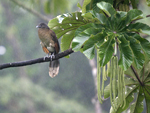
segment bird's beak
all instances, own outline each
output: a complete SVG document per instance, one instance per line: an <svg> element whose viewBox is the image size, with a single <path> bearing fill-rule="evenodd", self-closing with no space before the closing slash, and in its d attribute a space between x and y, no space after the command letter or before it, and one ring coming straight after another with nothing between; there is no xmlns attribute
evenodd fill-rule
<svg viewBox="0 0 150 113"><path fill-rule="evenodd" d="M38 24L36 27L37 28L39 28Z"/></svg>

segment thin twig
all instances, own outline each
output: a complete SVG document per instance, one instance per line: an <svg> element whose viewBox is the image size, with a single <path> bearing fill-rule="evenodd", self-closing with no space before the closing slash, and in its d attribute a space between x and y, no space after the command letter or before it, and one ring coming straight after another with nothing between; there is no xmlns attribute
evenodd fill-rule
<svg viewBox="0 0 150 113"><path fill-rule="evenodd" d="M0 70L5 69L3 68L17 67L30 65L34 64L39 63L47 62L59 59L70 54L74 52L71 48L67 50L58 54L57 53L54 57L53 56L51 60L49 57L44 57L30 60L26 61L23 61L11 63L1 64L0 66Z"/></svg>

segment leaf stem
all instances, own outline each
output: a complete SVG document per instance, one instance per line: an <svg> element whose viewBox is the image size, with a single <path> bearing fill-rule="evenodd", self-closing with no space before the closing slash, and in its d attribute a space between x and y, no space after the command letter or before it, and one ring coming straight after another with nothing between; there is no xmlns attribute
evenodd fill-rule
<svg viewBox="0 0 150 113"><path fill-rule="evenodd" d="M115 46L114 50L115 48L114 56L118 55L117 54L117 42L115 42Z"/></svg>
<svg viewBox="0 0 150 113"><path fill-rule="evenodd" d="M131 68L132 70L135 75L135 76L139 82L141 86L145 86L144 85L141 81L137 73L131 64Z"/></svg>

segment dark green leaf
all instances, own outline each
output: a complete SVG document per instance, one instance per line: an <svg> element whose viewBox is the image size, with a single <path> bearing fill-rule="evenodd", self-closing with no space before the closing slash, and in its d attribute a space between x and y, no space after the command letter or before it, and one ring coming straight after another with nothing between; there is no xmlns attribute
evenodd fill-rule
<svg viewBox="0 0 150 113"><path fill-rule="evenodd" d="M143 109L144 109L143 104L144 95L141 93L143 93L142 88L143 87L139 87L139 89L137 93L136 101L133 103L132 104L130 108L130 113L142 113Z"/></svg>
<svg viewBox="0 0 150 113"><path fill-rule="evenodd" d="M137 22L138 23L130 24L129 25L127 28L128 31L133 32L138 32L143 33L149 35L150 35L150 27L146 24L141 23Z"/></svg>
<svg viewBox="0 0 150 113"><path fill-rule="evenodd" d="M102 10L110 17L111 15L115 15L116 11L110 3L104 2L99 2L98 4L97 2L97 7L98 7Z"/></svg>
<svg viewBox="0 0 150 113"><path fill-rule="evenodd" d="M119 45L120 54L120 58L119 63L120 67L124 68L123 69L123 70L127 70L131 65L133 61L133 57L131 48L130 47L129 43L124 37L124 36L120 37L119 38L119 39L121 42Z"/></svg>
<svg viewBox="0 0 150 113"><path fill-rule="evenodd" d="M139 0L130 0L132 5L133 9L137 9L137 6L139 2Z"/></svg>
<svg viewBox="0 0 150 113"><path fill-rule="evenodd" d="M144 94L146 105L146 109L147 113L149 113L150 111L150 92L149 88L145 88L144 90Z"/></svg>
<svg viewBox="0 0 150 113"><path fill-rule="evenodd" d="M102 24L106 24L107 20L108 20L106 16L104 14L100 14L96 13L95 15L100 22Z"/></svg>
<svg viewBox="0 0 150 113"><path fill-rule="evenodd" d="M75 36L76 36L85 30L89 28L97 27L94 25L96 24L90 23L87 24L82 26L80 26L75 32Z"/></svg>
<svg viewBox="0 0 150 113"><path fill-rule="evenodd" d="M133 36L135 37L133 38L135 38L140 41L141 46L143 51L144 51L148 58L149 57L150 59L150 45L149 41L141 37L141 36L137 34Z"/></svg>
<svg viewBox="0 0 150 113"><path fill-rule="evenodd" d="M135 20L144 18L143 12L141 10L133 9L129 11L128 11L126 19L126 25Z"/></svg>
<svg viewBox="0 0 150 113"><path fill-rule="evenodd" d="M130 40L130 46L132 50L134 57L134 62L137 68L140 69L142 68L145 61L144 55L143 55L141 47L140 42L134 38L126 35L126 38L129 42Z"/></svg>
<svg viewBox="0 0 150 113"><path fill-rule="evenodd" d="M108 60L109 62L114 52L113 44L115 43L114 39L114 35L113 34L109 36L108 35L108 40L102 44L99 48L99 52L100 62L100 66L103 66L107 64L108 62Z"/></svg>
<svg viewBox="0 0 150 113"><path fill-rule="evenodd" d="M82 14L82 15L86 21L90 21L89 22L93 23L97 24L95 23L99 24L100 23L97 17L94 17L94 16L93 12L94 14L93 10L90 10L89 12Z"/></svg>

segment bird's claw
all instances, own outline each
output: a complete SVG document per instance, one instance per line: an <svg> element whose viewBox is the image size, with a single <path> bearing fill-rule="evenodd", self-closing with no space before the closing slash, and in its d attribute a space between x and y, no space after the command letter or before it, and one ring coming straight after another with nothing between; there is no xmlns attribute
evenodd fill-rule
<svg viewBox="0 0 150 113"><path fill-rule="evenodd" d="M52 55L50 55L49 59L50 57L50 61L52 61L53 58L55 58L54 52Z"/></svg>

